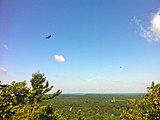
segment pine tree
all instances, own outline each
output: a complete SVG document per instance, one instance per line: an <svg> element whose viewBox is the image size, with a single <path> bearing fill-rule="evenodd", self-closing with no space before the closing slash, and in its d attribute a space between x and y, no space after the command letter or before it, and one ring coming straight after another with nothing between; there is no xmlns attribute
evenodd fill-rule
<svg viewBox="0 0 160 120"><path fill-rule="evenodd" d="M54 86L50 86L49 88L49 82L47 81L45 76L39 72L32 74L31 84L32 88L27 87L26 81L21 82L17 82L13 81L11 85L7 84L1 84L1 81L0 84L0 120L17 119L27 119L34 120L39 111L39 110L41 107L39 105L40 102L46 101L55 97L61 94L61 92L63 91L59 90L51 95L47 96L45 94L50 91L53 87Z"/></svg>
<svg viewBox="0 0 160 120"><path fill-rule="evenodd" d="M33 95L31 98L30 104L31 103L37 102L37 103L47 100L51 99L61 94L61 93L63 91L59 90L51 95L46 97L47 96L44 96L46 93L50 91L53 87L53 85L49 87L49 83L50 82L46 81L46 77L45 77L44 73L42 74L38 71L37 73L33 73L32 76L32 78L30 82L31 82L32 89Z"/></svg>

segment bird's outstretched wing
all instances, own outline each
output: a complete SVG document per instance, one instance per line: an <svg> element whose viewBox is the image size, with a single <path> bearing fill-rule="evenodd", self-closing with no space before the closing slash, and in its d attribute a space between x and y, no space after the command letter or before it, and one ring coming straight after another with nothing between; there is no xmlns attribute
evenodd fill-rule
<svg viewBox="0 0 160 120"><path fill-rule="evenodd" d="M47 39L51 38L51 35L50 35L45 38Z"/></svg>

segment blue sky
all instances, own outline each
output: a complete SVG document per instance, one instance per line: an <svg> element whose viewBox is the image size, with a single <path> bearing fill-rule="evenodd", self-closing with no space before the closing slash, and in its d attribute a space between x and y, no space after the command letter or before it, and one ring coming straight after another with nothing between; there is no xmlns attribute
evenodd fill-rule
<svg viewBox="0 0 160 120"><path fill-rule="evenodd" d="M62 89L64 93L79 93L83 92L88 93L115 93L146 92L146 87L151 85L151 81L160 82L160 33L159 20L160 16L159 12L160 4L159 0L135 0L133 1L125 0L49 0L1 0L0 3L0 66L0 80L4 83L10 83L14 80L19 81L27 80L28 85L31 78L32 73L36 72L39 70L46 75L48 81L56 87L52 92L58 89ZM49 39L46 39L45 37L51 34L53 36Z"/></svg>

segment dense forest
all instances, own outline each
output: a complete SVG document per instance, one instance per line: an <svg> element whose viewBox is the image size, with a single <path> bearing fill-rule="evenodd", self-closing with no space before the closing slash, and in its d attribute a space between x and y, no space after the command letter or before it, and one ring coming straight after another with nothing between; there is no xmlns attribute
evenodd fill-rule
<svg viewBox="0 0 160 120"><path fill-rule="evenodd" d="M62 94L61 89L52 94L47 94L54 86L49 86L49 82L46 79L45 75L39 72L37 72L32 74L31 83L31 88L28 87L25 81L19 82L13 81L12 84L4 84L0 83L0 120L121 120L119 119L128 120L160 120L160 84L155 84L153 81L150 87L147 87L147 94Z"/></svg>

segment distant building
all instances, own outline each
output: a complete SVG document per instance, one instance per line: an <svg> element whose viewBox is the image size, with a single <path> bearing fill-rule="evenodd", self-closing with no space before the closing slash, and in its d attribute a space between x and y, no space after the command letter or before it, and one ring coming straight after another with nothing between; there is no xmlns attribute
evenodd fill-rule
<svg viewBox="0 0 160 120"><path fill-rule="evenodd" d="M110 101L114 103L115 101L116 103L115 97L112 97L114 98Z"/></svg>

